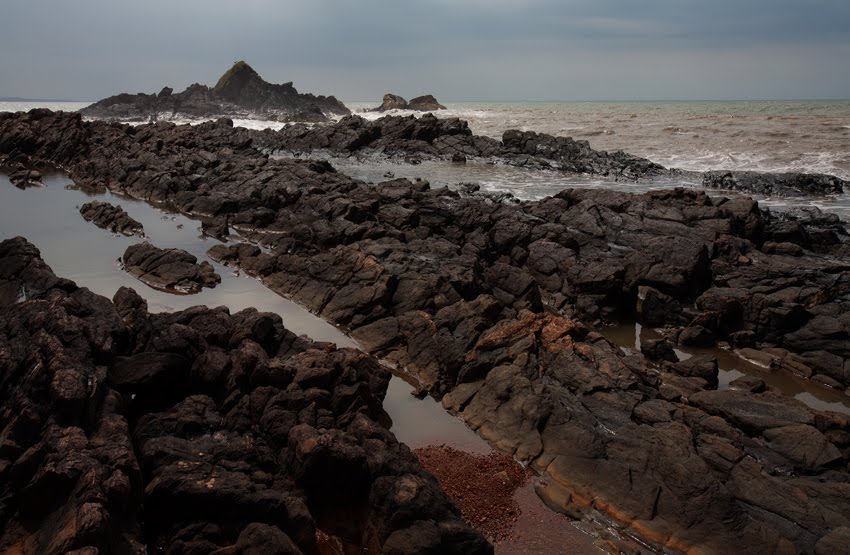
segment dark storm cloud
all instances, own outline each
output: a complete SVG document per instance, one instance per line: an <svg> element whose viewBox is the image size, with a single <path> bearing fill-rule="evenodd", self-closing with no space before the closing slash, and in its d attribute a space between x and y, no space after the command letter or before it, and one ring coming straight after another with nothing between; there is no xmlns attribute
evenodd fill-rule
<svg viewBox="0 0 850 555"><path fill-rule="evenodd" d="M408 96L430 91L445 99L557 99L850 97L850 3L845 0L643 0L468 0L376 1L312 0L222 2L215 0L182 0L134 2L127 0L32 0L8 2L0 10L0 95L97 98L121 91L153 91L165 83L180 88L196 81L211 83L236 59L245 59L270 81L295 81L296 88L349 98L376 99L389 89Z"/></svg>

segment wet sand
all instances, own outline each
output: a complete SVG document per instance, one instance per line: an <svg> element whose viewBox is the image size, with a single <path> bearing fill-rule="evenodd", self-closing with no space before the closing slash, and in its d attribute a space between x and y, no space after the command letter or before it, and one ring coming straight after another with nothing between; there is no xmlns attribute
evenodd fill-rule
<svg viewBox="0 0 850 555"><path fill-rule="evenodd" d="M494 545L496 553L500 555L543 554L599 554L603 551L594 545L594 538L577 529L568 518L547 508L534 492L535 475L507 455L493 451L488 454L473 454L445 446L431 446L414 450L423 467L436 476L441 486L460 508L463 518L487 537Z"/></svg>

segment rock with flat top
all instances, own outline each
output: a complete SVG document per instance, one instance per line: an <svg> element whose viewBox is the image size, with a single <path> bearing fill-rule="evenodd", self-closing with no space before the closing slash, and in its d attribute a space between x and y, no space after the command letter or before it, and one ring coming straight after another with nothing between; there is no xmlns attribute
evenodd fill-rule
<svg viewBox="0 0 850 555"><path fill-rule="evenodd" d="M222 280L208 261L202 261L199 265L196 257L185 251L178 249L160 249L147 242L129 246L126 250L122 258L124 269L150 287L168 292L183 294L192 294L200 292L203 287L213 288Z"/></svg>

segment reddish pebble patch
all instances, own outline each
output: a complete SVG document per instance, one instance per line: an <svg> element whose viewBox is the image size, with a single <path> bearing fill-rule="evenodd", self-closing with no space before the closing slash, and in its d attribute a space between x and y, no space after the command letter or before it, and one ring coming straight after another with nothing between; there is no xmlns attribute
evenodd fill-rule
<svg viewBox="0 0 850 555"><path fill-rule="evenodd" d="M525 469L510 457L502 453L492 452L486 455L476 455L444 446L432 446L414 450L424 468L435 476L443 489L459 507L464 519L494 543L508 537L521 512L514 498L515 491L526 483L533 473Z"/></svg>

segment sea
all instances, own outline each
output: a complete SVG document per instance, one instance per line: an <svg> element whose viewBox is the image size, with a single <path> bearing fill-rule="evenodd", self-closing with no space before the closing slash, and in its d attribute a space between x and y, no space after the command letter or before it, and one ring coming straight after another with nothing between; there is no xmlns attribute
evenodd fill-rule
<svg viewBox="0 0 850 555"><path fill-rule="evenodd" d="M474 133L498 138L509 128L588 140L592 148L609 151L620 150L647 158L664 166L696 171L717 170L749 170L775 172L804 172L827 173L850 181L850 100L749 101L675 101L443 102L448 109L437 112L438 117L456 117L466 120ZM487 191L512 194L523 200L539 199L567 187L608 187L636 191L680 185L699 187L699 183L656 182L628 185L593 176L566 175L556 172L534 172L502 165L475 163L464 166L426 162L417 166L344 157L326 154L326 158L343 172L367 181L380 181L389 176L427 179L435 186L474 182ZM850 222L850 196L846 193L826 198L758 198L764 206L780 209L803 206L814 206L833 212ZM87 102L31 102L0 102L0 111L17 111L40 107L71 111L87 106ZM352 112L367 119L376 119L388 113L368 112L380 101L345 101ZM280 129L286 124L275 121L252 119L234 119L234 125L255 129ZM195 123L199 121L176 119L176 123ZM411 114L392 110L389 114Z"/></svg>

